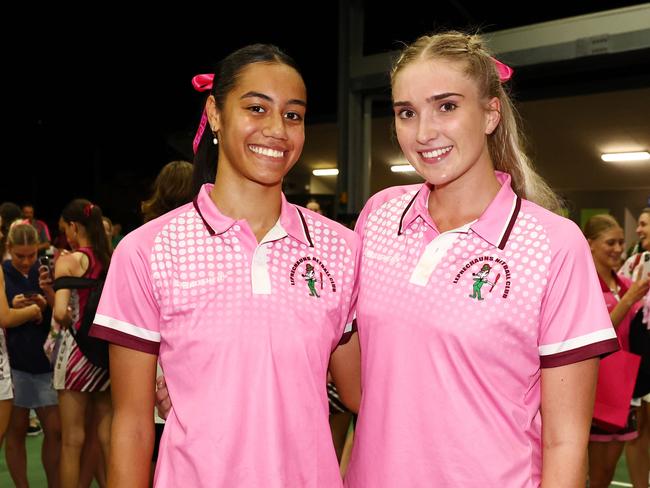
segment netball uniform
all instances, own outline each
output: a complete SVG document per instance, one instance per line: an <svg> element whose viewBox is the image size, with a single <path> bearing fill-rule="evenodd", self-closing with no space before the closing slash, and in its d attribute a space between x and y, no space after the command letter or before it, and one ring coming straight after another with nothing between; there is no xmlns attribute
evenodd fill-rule
<svg viewBox="0 0 650 488"><path fill-rule="evenodd" d="M565 365L617 350L616 334L611 324L587 243L575 224L519 197L511 189L509 175L496 172L502 188L478 220L441 234L427 211L431 187L427 184L390 188L369 199L356 225L363 242L357 320L361 348L363 393L352 455L346 476L348 488L376 488L448 486L487 486L538 487L541 479L541 368Z"/></svg>
<svg viewBox="0 0 650 488"><path fill-rule="evenodd" d="M340 487L342 483L329 428L326 377L330 355L351 322L350 312L356 295L355 279L359 247L358 238L352 231L313 212L288 203L283 195L280 219L259 243L247 224L221 214L209 196L213 185L205 185L194 201L148 223L123 239L114 254L91 334L130 348L158 355L173 405L164 429L155 476L155 486L266 487Z"/></svg>

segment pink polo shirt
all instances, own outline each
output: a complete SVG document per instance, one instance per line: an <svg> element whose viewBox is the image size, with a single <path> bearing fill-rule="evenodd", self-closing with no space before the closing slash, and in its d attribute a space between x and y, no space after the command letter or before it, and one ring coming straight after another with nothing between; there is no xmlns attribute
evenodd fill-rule
<svg viewBox="0 0 650 488"><path fill-rule="evenodd" d="M195 201L149 222L124 238L114 253L93 328L93 334L117 344L158 355L173 403L162 438L155 479L156 487L261 487L270 488L341 487L342 483L328 423L326 376L330 354L351 322L350 311L356 298L355 272L360 249L358 237L352 231L313 212L288 203L283 195L280 220L258 244L246 221L236 221L221 214L210 198L211 185L204 185Z"/></svg>
<svg viewBox="0 0 650 488"><path fill-rule="evenodd" d="M539 487L541 468L540 368L568 364L617 350L616 336L607 312L589 249L579 229L571 222L513 194L509 175L496 173L502 188L479 219L456 230L439 233L426 208L431 187L425 184L391 188L377 194L365 205L356 227L363 240L357 320L361 348L363 393L352 455L346 477L347 488L446 487Z"/></svg>

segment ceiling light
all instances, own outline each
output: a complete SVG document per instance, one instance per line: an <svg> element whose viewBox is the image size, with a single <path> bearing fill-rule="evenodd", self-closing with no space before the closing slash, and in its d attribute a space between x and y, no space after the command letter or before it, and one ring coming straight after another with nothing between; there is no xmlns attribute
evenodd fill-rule
<svg viewBox="0 0 650 488"><path fill-rule="evenodd" d="M415 169L412 165L408 164L403 164L399 165L394 165L390 167L391 171L395 173L411 172L415 172Z"/></svg>
<svg viewBox="0 0 650 488"><path fill-rule="evenodd" d="M339 170L336 168L331 168L327 169L316 169L311 172L315 176L336 176L339 174Z"/></svg>
<svg viewBox="0 0 650 488"><path fill-rule="evenodd" d="M650 160L650 153L647 151L642 151L638 152L632 152L610 153L605 153L601 155L601 159L606 162L620 162L641 161Z"/></svg>

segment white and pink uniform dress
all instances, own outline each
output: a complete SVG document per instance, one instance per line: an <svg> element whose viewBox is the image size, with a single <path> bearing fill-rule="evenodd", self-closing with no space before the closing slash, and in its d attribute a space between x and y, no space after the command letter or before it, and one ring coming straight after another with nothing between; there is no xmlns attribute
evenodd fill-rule
<svg viewBox="0 0 650 488"><path fill-rule="evenodd" d="M427 209L430 186L426 184L389 188L368 201L356 225L363 242L357 320L361 348L363 393L352 455L346 476L347 488L492 487L539 487L541 475L540 368L564 365L617 350L616 334L611 324L587 243L575 224L515 195L508 174L496 172L502 188L478 220L440 234Z"/></svg>
<svg viewBox="0 0 650 488"><path fill-rule="evenodd" d="M358 237L352 231L313 212L290 204L282 195L281 217L259 244L245 221L236 221L220 213L210 198L211 185L205 185L194 201L149 222L125 237L114 252L92 333L119 345L159 355L173 406L166 423L155 475L155 487L200 487L329 488L343 486L329 428L326 377L330 355L352 320L350 312L356 299L356 272L360 246Z"/></svg>

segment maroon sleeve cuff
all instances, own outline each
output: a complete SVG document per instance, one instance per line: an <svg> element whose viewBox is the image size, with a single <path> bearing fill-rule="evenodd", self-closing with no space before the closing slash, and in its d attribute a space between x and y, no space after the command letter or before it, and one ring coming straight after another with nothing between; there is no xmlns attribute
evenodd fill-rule
<svg viewBox="0 0 650 488"><path fill-rule="evenodd" d="M102 339L108 342L139 351L155 355L158 355L160 343L143 339L97 324L93 324L90 329L89 335L96 338Z"/></svg>
<svg viewBox="0 0 650 488"><path fill-rule="evenodd" d="M357 332L357 324L356 319L352 321L352 326L350 331L344 332L337 346L343 345L349 342L350 339L355 332Z"/></svg>
<svg viewBox="0 0 650 488"><path fill-rule="evenodd" d="M582 347L559 353L540 357L540 364L542 368L549 368L562 366L574 363L595 357L602 358L620 349L619 344L617 339L613 338L607 340L587 345Z"/></svg>

